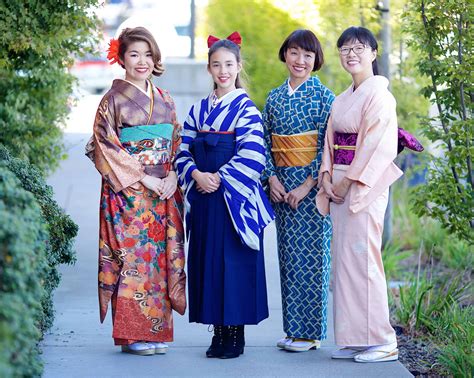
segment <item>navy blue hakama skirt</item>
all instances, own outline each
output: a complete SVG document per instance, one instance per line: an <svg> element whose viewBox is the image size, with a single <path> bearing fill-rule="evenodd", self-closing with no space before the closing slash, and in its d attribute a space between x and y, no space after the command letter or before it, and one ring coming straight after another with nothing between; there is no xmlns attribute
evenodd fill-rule
<svg viewBox="0 0 474 378"><path fill-rule="evenodd" d="M243 244L238 235L231 220L224 198L223 184L218 190L210 194L201 194L193 186L188 194L191 210L187 220L190 233L188 256L188 272L189 318L190 322L219 325L232 325L255 324L268 317L268 312L263 247L263 232L260 238L260 250L256 251ZM196 166L200 171L214 173L234 156L235 150L234 134L199 133L193 143L192 149Z"/></svg>

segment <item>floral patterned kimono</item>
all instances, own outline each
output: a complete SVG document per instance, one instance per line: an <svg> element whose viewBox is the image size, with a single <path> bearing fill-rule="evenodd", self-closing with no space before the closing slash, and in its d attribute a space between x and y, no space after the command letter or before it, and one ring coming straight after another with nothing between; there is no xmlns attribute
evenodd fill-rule
<svg viewBox="0 0 474 378"><path fill-rule="evenodd" d="M182 214L182 198L179 189L170 200L160 200L159 196L145 187L139 182L146 174L161 178L168 175L180 139L173 101L167 93L148 84L148 95L133 84L124 80L114 80L112 87L101 100L95 119L93 134L85 152L92 160L103 178L100 205L99 277L99 298L101 323L105 318L109 302L112 306L113 334L116 345L129 344L138 341L164 342L173 340L172 307L184 314L185 303L184 286L185 281ZM180 299L173 304L175 296Z"/></svg>

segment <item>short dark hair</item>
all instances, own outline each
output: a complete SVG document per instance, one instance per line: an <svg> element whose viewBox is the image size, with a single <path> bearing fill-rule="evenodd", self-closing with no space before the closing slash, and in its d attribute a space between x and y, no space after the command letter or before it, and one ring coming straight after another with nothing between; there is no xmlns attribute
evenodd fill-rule
<svg viewBox="0 0 474 378"><path fill-rule="evenodd" d="M337 48L341 48L345 43L353 41L357 41L369 47L374 51L378 50L378 44L376 39L370 30L363 27L353 26L346 29L341 35L337 41ZM372 62L372 66L374 75L378 75L377 59Z"/></svg>
<svg viewBox="0 0 474 378"><path fill-rule="evenodd" d="M135 42L146 42L149 46L153 58L154 64L154 68L152 74L156 76L160 76L164 72L164 68L161 62L161 53L157 43L153 36L146 28L142 27L137 27L133 28L127 28L122 31L118 39L119 41L119 57L123 63L125 54L130 45ZM121 64L122 68L125 68L124 65Z"/></svg>
<svg viewBox="0 0 474 378"><path fill-rule="evenodd" d="M324 57L322 48L320 43L318 39L315 34L311 31L307 29L299 29L292 32L285 40L281 46L279 52L279 58L282 62L286 62L285 58L285 54L289 48L298 47L315 53L315 61L314 66L312 71L316 71L320 69L324 62Z"/></svg>

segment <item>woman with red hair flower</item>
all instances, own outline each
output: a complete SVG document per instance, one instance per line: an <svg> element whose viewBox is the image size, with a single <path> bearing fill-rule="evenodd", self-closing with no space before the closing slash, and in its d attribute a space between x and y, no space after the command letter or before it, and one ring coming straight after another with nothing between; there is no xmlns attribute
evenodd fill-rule
<svg viewBox="0 0 474 378"><path fill-rule="evenodd" d="M182 198L177 186L177 176L173 169L173 162L176 150L180 142L180 127L176 120L174 103L167 92L154 86L150 80L151 75L160 76L163 72L159 47L150 32L143 27L124 29L118 39L111 41L107 57L112 63L118 63L125 71L125 79L114 80L112 87L104 96L97 111L92 138L86 148L86 153L91 159L102 176L102 191L100 203L99 282L100 320L104 320L110 302L112 307L113 327L113 337L116 345L121 345L123 352L141 355L164 354L168 347L165 343L173 340L172 308L183 314L186 308L182 211Z"/></svg>

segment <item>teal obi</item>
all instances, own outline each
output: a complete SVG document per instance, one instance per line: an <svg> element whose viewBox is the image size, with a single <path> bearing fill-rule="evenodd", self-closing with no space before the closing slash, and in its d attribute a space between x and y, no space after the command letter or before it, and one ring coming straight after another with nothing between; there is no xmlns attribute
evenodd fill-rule
<svg viewBox="0 0 474 378"><path fill-rule="evenodd" d="M146 173L156 177L165 177L169 168L174 127L172 124L156 124L154 125L145 125L128 127L121 129L119 139L125 149L143 165Z"/></svg>

